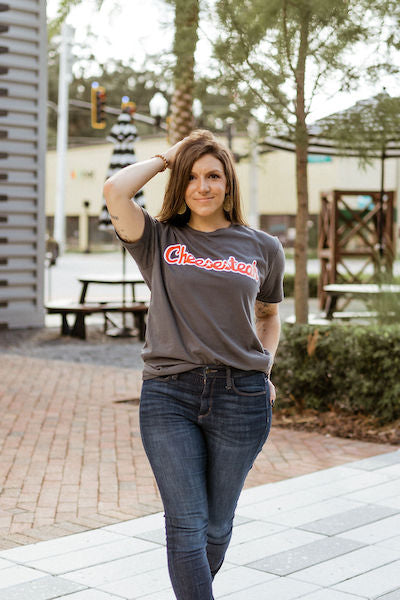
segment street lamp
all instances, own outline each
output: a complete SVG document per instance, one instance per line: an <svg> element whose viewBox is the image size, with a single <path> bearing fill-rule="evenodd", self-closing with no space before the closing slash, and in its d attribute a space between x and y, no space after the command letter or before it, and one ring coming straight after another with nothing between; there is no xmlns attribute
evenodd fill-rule
<svg viewBox="0 0 400 600"><path fill-rule="evenodd" d="M155 121L155 127L158 129L160 126L161 120L167 115L168 107L168 103L164 95L160 92L156 92L152 98L149 103L150 114L154 117Z"/></svg>
<svg viewBox="0 0 400 600"><path fill-rule="evenodd" d="M197 98L196 97L193 101L192 108L192 112L194 117L196 121L198 121L202 114L203 110L202 104L200 100Z"/></svg>

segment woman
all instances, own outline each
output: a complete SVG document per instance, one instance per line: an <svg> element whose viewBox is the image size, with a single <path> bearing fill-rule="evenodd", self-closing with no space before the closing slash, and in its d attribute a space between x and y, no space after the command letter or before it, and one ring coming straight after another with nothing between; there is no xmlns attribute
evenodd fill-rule
<svg viewBox="0 0 400 600"><path fill-rule="evenodd" d="M104 192L112 222L122 241L137 263L151 291L151 296L143 358L145 363L140 408L140 421L143 444L157 481L165 511L169 573L177 600L213 600L212 581L222 564L231 536L235 508L247 474L267 438L271 423L271 408L275 399L275 389L268 377L279 340L280 326L278 303L282 300L283 250L277 238L247 227L241 214L238 181L230 154L208 131L196 131L164 153L123 169L106 182ZM172 169L162 208L157 220L130 200L151 178L168 167Z"/></svg>

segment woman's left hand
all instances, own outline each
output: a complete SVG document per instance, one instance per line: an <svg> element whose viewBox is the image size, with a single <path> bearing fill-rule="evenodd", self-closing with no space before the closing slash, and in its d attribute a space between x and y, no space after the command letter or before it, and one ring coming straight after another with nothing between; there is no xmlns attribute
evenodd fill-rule
<svg viewBox="0 0 400 600"><path fill-rule="evenodd" d="M268 381L270 392L270 403L272 407L274 406L276 399L276 389L273 383L268 379Z"/></svg>

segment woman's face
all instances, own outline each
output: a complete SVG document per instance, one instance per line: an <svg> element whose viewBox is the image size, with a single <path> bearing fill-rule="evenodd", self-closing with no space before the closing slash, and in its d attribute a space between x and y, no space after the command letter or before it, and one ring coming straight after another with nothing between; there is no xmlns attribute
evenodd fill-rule
<svg viewBox="0 0 400 600"><path fill-rule="evenodd" d="M220 160L210 154L206 154L197 160L193 165L188 185L185 192L185 200L187 205L193 214L201 218L220 217L224 217L223 207L226 191L226 185L227 183L223 165Z"/></svg>

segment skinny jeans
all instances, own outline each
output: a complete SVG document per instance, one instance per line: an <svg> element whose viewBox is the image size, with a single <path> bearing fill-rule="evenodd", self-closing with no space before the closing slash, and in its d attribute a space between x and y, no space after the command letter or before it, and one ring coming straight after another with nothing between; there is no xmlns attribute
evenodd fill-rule
<svg viewBox="0 0 400 600"><path fill-rule="evenodd" d="M169 574L177 600L213 600L212 580L221 567L232 535L232 524L237 503L246 477L268 436L271 423L271 411L268 382L265 374L259 371L247 371L213 365L198 368L180 374L153 378L143 382L140 406L140 422L142 441L157 482L164 506Z"/></svg>

